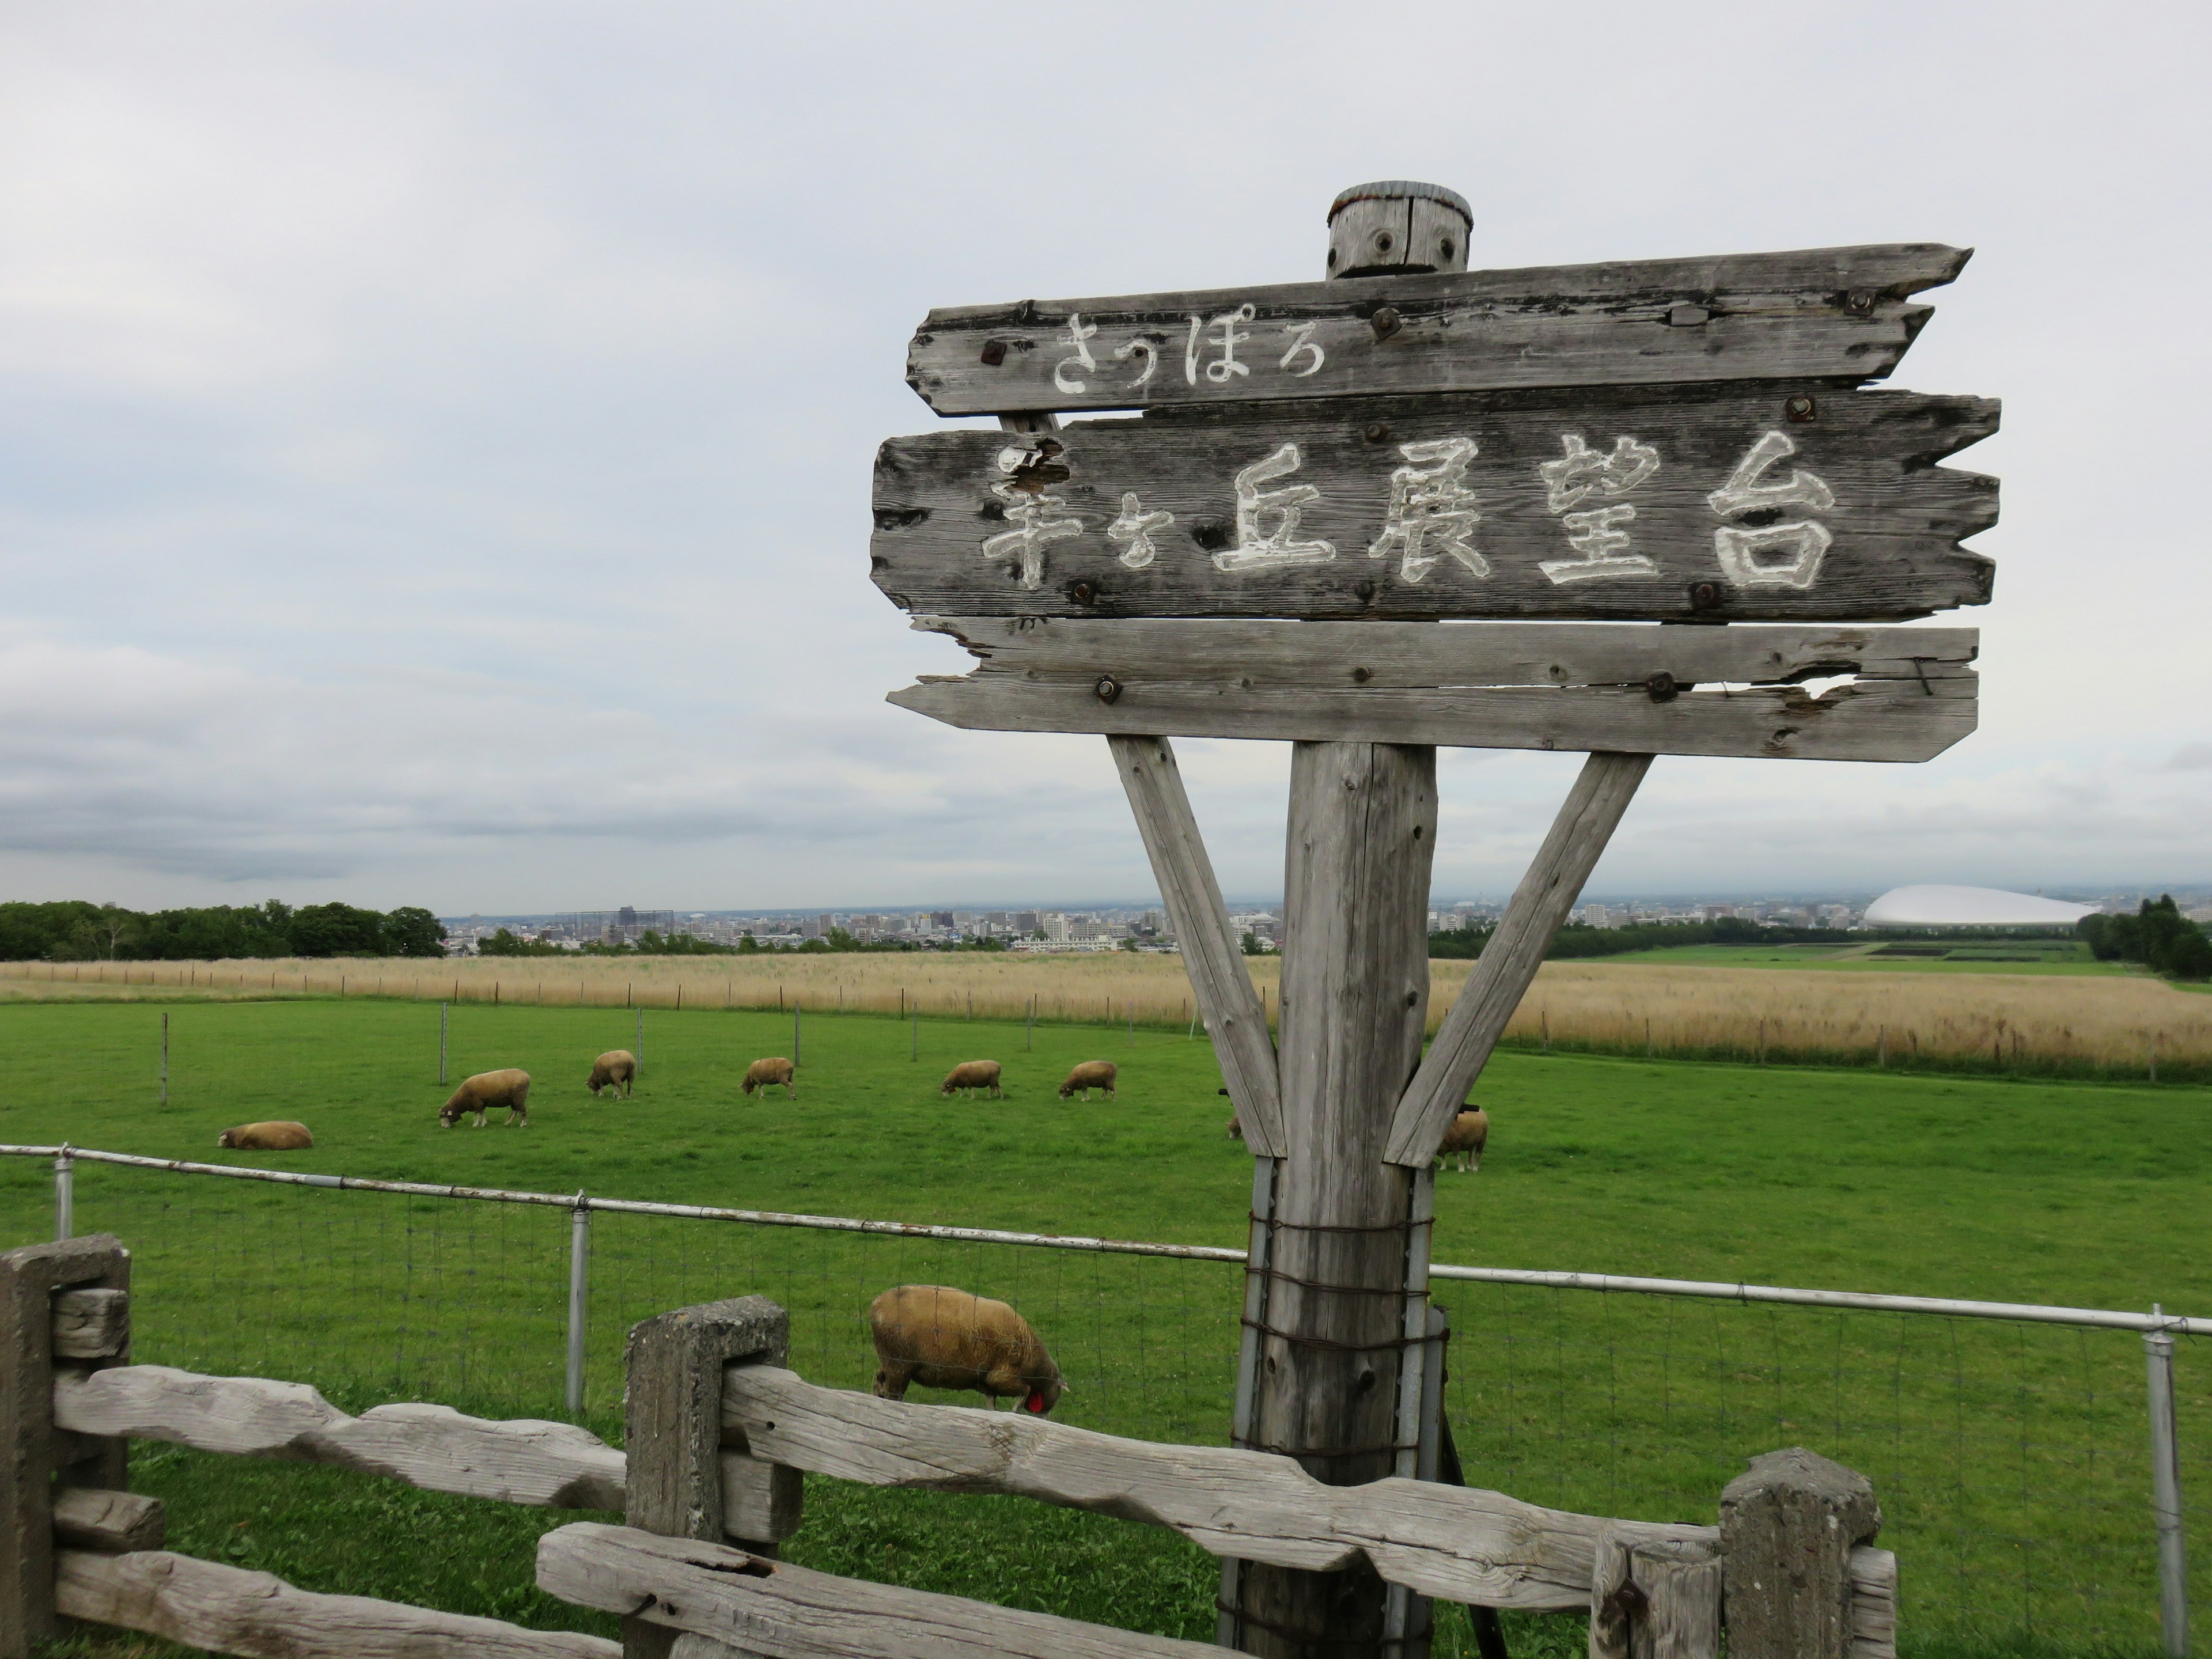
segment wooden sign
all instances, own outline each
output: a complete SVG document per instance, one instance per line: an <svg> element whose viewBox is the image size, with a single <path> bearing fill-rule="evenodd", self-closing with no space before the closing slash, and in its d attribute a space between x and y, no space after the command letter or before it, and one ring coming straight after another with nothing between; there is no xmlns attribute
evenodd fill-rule
<svg viewBox="0 0 2212 1659"><path fill-rule="evenodd" d="M1893 620L1989 600L1993 564L1959 544L1996 520L1996 480L1933 464L1997 428L1993 399L1842 391L1823 383L1788 382L1296 401L1085 422L1049 434L953 430L885 442L875 465L873 579L896 603L914 612L967 617Z"/></svg>
<svg viewBox="0 0 2212 1659"><path fill-rule="evenodd" d="M1310 623L922 617L915 625L955 635L980 661L972 677L933 678L891 695L890 702L955 726L986 729L1312 740L1826 760L1926 761L1972 732L1977 716L1976 630L1954 628L1589 626L1516 623Z"/></svg>
<svg viewBox="0 0 2212 1659"><path fill-rule="evenodd" d="M1540 269L1385 276L1230 289L933 309L909 346L908 382L940 416L1121 409L1380 393L1789 378L1858 382L1889 374L1931 313L1908 296L1955 279L1971 252L1933 244L1907 244Z"/></svg>

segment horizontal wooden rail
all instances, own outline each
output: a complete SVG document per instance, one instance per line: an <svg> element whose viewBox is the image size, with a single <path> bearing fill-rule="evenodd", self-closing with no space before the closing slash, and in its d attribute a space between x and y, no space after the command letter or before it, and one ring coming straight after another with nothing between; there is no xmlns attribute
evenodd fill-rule
<svg viewBox="0 0 2212 1659"><path fill-rule="evenodd" d="M215 1377L161 1366L128 1366L56 1379L53 1419L57 1426L84 1434L168 1441L204 1451L331 1463L404 1481L424 1489L536 1506L620 1511L623 1507L624 1455L580 1428L546 1420L482 1420L438 1405L392 1403L355 1417L338 1410L307 1385L255 1378Z"/></svg>
<svg viewBox="0 0 2212 1659"><path fill-rule="evenodd" d="M536 1582L548 1593L575 1604L614 1612L689 1633L674 1650L689 1659L738 1653L783 1659L1218 1659L1212 1644L1130 1632L1047 1614L819 1573L714 1544L662 1536L619 1527L579 1522L549 1533L539 1540Z"/></svg>
<svg viewBox="0 0 2212 1659"><path fill-rule="evenodd" d="M611 1640L575 1633L533 1631L485 1618L450 1613L370 1598L305 1592L268 1575L156 1550L116 1555L63 1550L57 1556L57 1606L64 1617L132 1630L200 1650L262 1659L620 1659L622 1647Z"/></svg>

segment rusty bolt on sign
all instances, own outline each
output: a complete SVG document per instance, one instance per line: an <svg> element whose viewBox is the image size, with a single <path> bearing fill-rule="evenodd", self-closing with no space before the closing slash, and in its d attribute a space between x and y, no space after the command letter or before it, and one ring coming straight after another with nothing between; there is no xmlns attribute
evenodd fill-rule
<svg viewBox="0 0 2212 1659"><path fill-rule="evenodd" d="M1110 677L1100 677L1093 688L1095 694L1103 703L1111 704L1116 702L1121 694L1122 687L1116 680Z"/></svg>
<svg viewBox="0 0 2212 1659"><path fill-rule="evenodd" d="M1809 395L1799 394L1785 398L1784 408L1786 420L1796 423L1809 422L1816 419L1817 407L1814 398Z"/></svg>
<svg viewBox="0 0 2212 1659"><path fill-rule="evenodd" d="M1402 319L1395 307L1386 306L1379 308L1372 314L1371 324L1377 342L1389 339L1399 331L1402 325Z"/></svg>

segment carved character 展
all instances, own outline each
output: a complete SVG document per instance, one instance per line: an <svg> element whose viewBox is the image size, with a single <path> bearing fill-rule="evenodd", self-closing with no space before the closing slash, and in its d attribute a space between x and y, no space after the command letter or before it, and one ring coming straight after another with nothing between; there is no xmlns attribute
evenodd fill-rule
<svg viewBox="0 0 2212 1659"><path fill-rule="evenodd" d="M1119 558L1125 568L1143 568L1153 562L1157 551L1152 535L1156 531L1164 531L1175 522L1173 514L1164 510L1143 511L1139 495L1133 492L1121 495L1120 514L1105 530L1109 541L1123 544Z"/></svg>
<svg viewBox="0 0 2212 1659"><path fill-rule="evenodd" d="M1754 528L1725 525L1715 530L1715 552L1726 578L1739 586L1779 586L1803 591L1814 585L1823 555L1834 540L1832 531L1814 520L1807 519ZM1833 493L1822 478L1800 469L1781 484L1760 482L1773 465L1797 453L1794 441L1782 431L1770 430L1763 434L1741 460L1724 486L1706 497L1714 512L1726 517L1795 507L1817 514L1834 506Z"/></svg>
<svg viewBox="0 0 2212 1659"><path fill-rule="evenodd" d="M1297 538L1303 508L1320 498L1320 490L1304 483L1271 490L1261 490L1258 486L1297 471L1302 459L1295 443L1285 443L1270 455L1239 471L1234 482L1237 507L1237 544L1212 555L1215 568L1225 572L1328 562L1335 559L1334 544L1322 540ZM1263 528L1263 515L1273 514L1273 523Z"/></svg>
<svg viewBox="0 0 2212 1659"><path fill-rule="evenodd" d="M1630 435L1618 436L1610 454L1591 451L1580 434L1562 434L1563 457L1538 465L1546 486L1547 508L1561 517L1571 545L1580 557L1540 562L1539 568L1553 584L1655 574L1657 566L1648 557L1632 551L1626 526L1637 517L1634 506L1624 504L1573 510L1594 493L1608 499L1626 495L1655 474L1661 464L1657 450Z"/></svg>
<svg viewBox="0 0 2212 1659"><path fill-rule="evenodd" d="M1200 371L1201 344L1218 348L1221 356L1203 365L1206 379L1217 385L1225 385L1235 378L1249 376L1249 366L1236 361L1236 348L1251 338L1249 331L1238 329L1237 324L1252 321L1257 313L1255 305L1248 301L1232 311L1215 316L1209 324L1200 314L1190 314L1185 355L1186 382L1195 386ZM1202 331L1209 328L1217 331L1201 339Z"/></svg>
<svg viewBox="0 0 2212 1659"><path fill-rule="evenodd" d="M1386 558L1394 549L1401 554L1400 576L1409 583L1419 584L1443 556L1449 555L1476 577L1488 577L1491 567L1470 541L1481 514L1475 509L1476 494L1465 484L1466 469L1479 447L1471 438L1449 437L1401 445L1400 453L1410 465L1393 471L1384 529L1368 550L1370 558Z"/></svg>
<svg viewBox="0 0 2212 1659"><path fill-rule="evenodd" d="M1084 325L1079 314L1071 313L1067 323L1074 355L1061 360L1054 366L1054 386L1062 392L1080 395L1087 390L1087 383L1081 380L1072 380L1067 376L1071 365L1087 372L1097 367L1086 342L1098 332L1097 324Z"/></svg>

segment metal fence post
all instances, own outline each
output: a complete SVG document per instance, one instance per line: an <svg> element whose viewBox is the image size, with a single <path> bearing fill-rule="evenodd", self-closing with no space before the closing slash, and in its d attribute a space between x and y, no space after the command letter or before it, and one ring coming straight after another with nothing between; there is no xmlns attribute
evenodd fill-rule
<svg viewBox="0 0 2212 1659"><path fill-rule="evenodd" d="M571 1417L580 1415L583 1408L586 1314L589 1247L589 1206L580 1188L573 1201L567 1340L566 1385L567 1409Z"/></svg>
<svg viewBox="0 0 2212 1659"><path fill-rule="evenodd" d="M64 1143L56 1158L54 1166L57 1242L65 1242L73 1236L73 1160L70 1147Z"/></svg>
<svg viewBox="0 0 2212 1659"><path fill-rule="evenodd" d="M2180 1482L2172 1369L2174 1341L2169 1330L2156 1328L2144 1331L2161 1624L2164 1651L2169 1659L2185 1659L2189 1650L2186 1550ZM2154 1304L2154 1317L2162 1317L2162 1306Z"/></svg>

